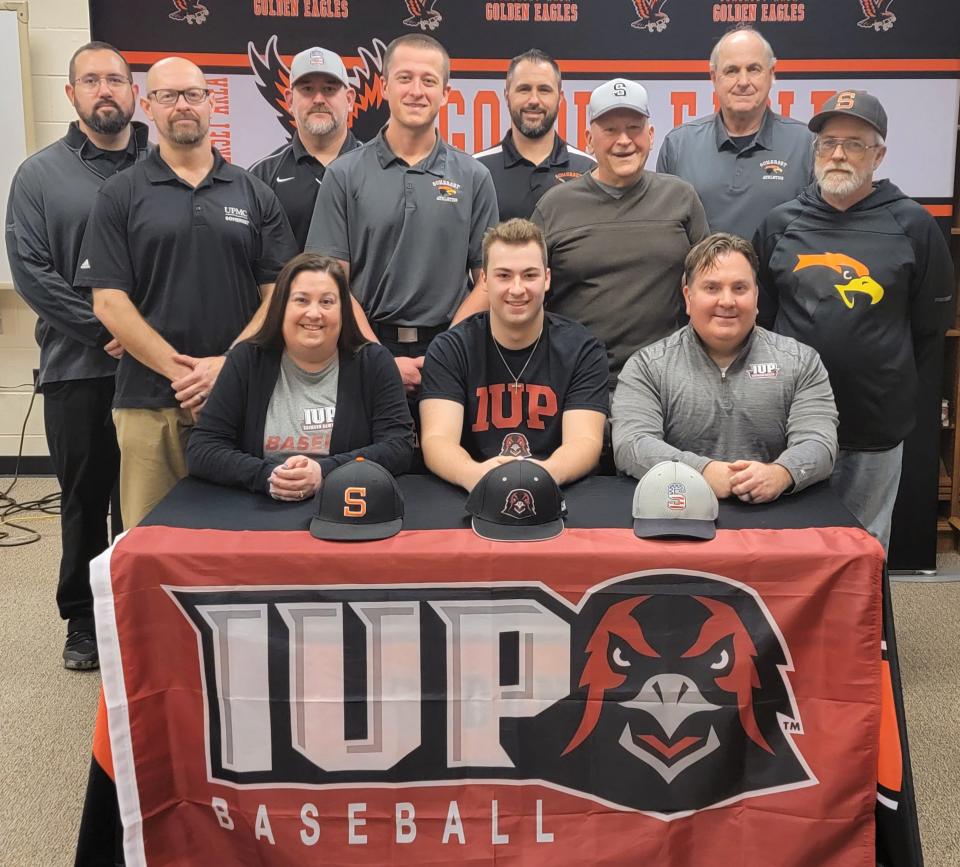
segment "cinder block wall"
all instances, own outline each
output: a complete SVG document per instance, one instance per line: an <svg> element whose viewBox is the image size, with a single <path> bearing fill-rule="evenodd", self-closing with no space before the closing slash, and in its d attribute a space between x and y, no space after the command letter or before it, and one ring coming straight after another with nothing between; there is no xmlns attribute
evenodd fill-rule
<svg viewBox="0 0 960 867"><path fill-rule="evenodd" d="M84 0L31 0L29 7L29 29L35 148L40 149L63 135L67 125L75 116L64 94L69 59L75 49L90 40L88 5ZM0 391L0 457L16 455L19 437L32 392L32 371L38 364L39 354L33 335L36 317L12 290L0 288L0 386L5 386ZM38 395L27 426L24 453L29 456L43 456L48 454L42 423L42 397ZM22 388L5 388L23 384Z"/></svg>

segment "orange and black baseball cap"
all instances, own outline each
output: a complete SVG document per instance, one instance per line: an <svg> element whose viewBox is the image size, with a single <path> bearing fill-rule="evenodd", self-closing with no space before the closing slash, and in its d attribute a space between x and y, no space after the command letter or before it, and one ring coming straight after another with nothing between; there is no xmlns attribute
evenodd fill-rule
<svg viewBox="0 0 960 867"><path fill-rule="evenodd" d="M397 534L402 527L404 511L403 497L394 477L380 464L360 457L338 467L325 478L315 497L316 513L311 522L310 533L316 538L331 541L366 541L386 539Z"/></svg>

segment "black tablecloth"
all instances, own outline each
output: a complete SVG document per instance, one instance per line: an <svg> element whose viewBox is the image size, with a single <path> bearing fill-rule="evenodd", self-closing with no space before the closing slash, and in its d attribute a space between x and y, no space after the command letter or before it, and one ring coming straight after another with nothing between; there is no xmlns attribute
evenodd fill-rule
<svg viewBox="0 0 960 867"><path fill-rule="evenodd" d="M188 478L181 481L174 489L142 522L143 526L155 525L194 529L247 530L306 530L315 511L314 501L290 503L274 500L266 495L253 494ZM784 529L830 526L858 526L856 521L841 503L826 481L797 494L785 496L769 504L747 504L735 499L721 501L717 526L721 529ZM570 528L632 528L631 506L636 481L626 477L590 476L564 489L567 511L566 526ZM404 530L469 529L469 517L464 508L467 494L433 476L406 475L397 478L405 501Z"/></svg>

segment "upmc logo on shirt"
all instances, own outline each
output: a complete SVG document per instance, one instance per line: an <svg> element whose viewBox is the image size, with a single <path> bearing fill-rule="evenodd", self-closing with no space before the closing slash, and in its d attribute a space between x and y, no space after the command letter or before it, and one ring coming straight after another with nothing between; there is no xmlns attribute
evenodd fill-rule
<svg viewBox="0 0 960 867"><path fill-rule="evenodd" d="M224 209L226 221L231 222L241 223L242 225L249 226L249 220L248 213L245 209L231 206L225 206Z"/></svg>

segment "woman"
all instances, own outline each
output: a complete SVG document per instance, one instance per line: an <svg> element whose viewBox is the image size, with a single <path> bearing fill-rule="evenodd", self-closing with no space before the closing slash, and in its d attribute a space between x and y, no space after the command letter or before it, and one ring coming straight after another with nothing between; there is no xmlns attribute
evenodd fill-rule
<svg viewBox="0 0 960 867"><path fill-rule="evenodd" d="M378 344L365 342L356 324L345 274L336 260L305 252L290 260L280 273L261 328L251 339L232 348L190 438L186 455L191 475L219 483L267 493L279 500L301 500L312 496L321 485L325 474L360 455L380 464L396 475L408 469L413 450L413 424L398 369L390 353Z"/></svg>

